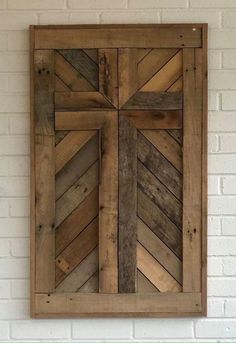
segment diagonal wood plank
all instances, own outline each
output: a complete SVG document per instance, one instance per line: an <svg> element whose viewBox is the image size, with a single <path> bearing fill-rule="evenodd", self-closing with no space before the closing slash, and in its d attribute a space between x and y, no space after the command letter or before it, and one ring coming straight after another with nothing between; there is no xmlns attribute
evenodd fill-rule
<svg viewBox="0 0 236 343"><path fill-rule="evenodd" d="M181 76L165 91L170 92L178 92L183 90L183 77Z"/></svg>
<svg viewBox="0 0 236 343"><path fill-rule="evenodd" d="M141 91L137 92L126 102L122 108L125 109L138 109L138 110L142 109L147 110L145 109L166 110L178 110L183 108L183 98L182 100L183 95L182 92L157 92L153 91L149 92L148 92Z"/></svg>
<svg viewBox="0 0 236 343"><path fill-rule="evenodd" d="M60 143L60 141L70 132L66 130L62 131L55 131L55 146Z"/></svg>
<svg viewBox="0 0 236 343"><path fill-rule="evenodd" d="M140 48L138 49L137 50L137 62L140 63L143 58L153 50L150 48Z"/></svg>
<svg viewBox="0 0 236 343"><path fill-rule="evenodd" d="M72 65L72 66L84 76L97 91L98 89L98 73L99 75L98 67L97 63L93 62L95 61L89 57L87 53L80 49L68 50L64 49L66 50L61 50L59 51L61 55L65 57Z"/></svg>
<svg viewBox="0 0 236 343"><path fill-rule="evenodd" d="M138 136L138 157L145 166L175 195L178 200L182 201L182 176L178 170L174 168L170 162L161 154L158 151L139 131Z"/></svg>
<svg viewBox="0 0 236 343"><path fill-rule="evenodd" d="M93 276L91 276L89 280L82 285L78 291L78 292L83 293L97 293L99 289L98 284L99 284L98 271L96 271Z"/></svg>
<svg viewBox="0 0 236 343"><path fill-rule="evenodd" d="M176 54L147 82L140 90L140 91L145 92L163 92L167 90L182 74L182 50L181 50Z"/></svg>
<svg viewBox="0 0 236 343"><path fill-rule="evenodd" d="M56 146L55 157L55 170L57 174L65 165L83 146L96 134L96 130L91 130L87 131L70 131L62 141Z"/></svg>
<svg viewBox="0 0 236 343"><path fill-rule="evenodd" d="M174 224L180 229L182 228L182 203L168 190L166 186L159 181L139 160L138 165L138 185L141 190L151 199Z"/></svg>
<svg viewBox="0 0 236 343"><path fill-rule="evenodd" d="M182 285L182 264L180 260L176 256L162 241L162 240L158 238L140 218L138 218L138 240L145 248L175 279Z"/></svg>
<svg viewBox="0 0 236 343"><path fill-rule="evenodd" d="M56 186L55 184L56 192L56 200L75 183L86 171L99 157L99 151L98 135L96 134L73 158L67 163L61 171L56 174Z"/></svg>
<svg viewBox="0 0 236 343"><path fill-rule="evenodd" d="M88 254L76 268L57 286L56 291L57 292L77 292L79 288L83 286L90 277L94 275L98 268L98 248L96 247L92 252Z"/></svg>
<svg viewBox="0 0 236 343"><path fill-rule="evenodd" d="M152 78L154 74L158 72L178 51L178 49L152 49L152 51L143 58L138 65L137 74L138 72L138 87L141 88L148 81Z"/></svg>
<svg viewBox="0 0 236 343"><path fill-rule="evenodd" d="M94 49L90 48L92 49L83 49L84 52L97 64L98 64L98 49Z"/></svg>
<svg viewBox="0 0 236 343"><path fill-rule="evenodd" d="M71 91L69 87L56 75L55 76L55 90L56 92L60 92Z"/></svg>
<svg viewBox="0 0 236 343"><path fill-rule="evenodd" d="M67 110L67 109L71 111L82 108L93 109L101 108L105 109L109 109L113 107L113 106L101 93L97 92L55 92L55 106L56 110ZM168 93L171 94L176 94L174 93Z"/></svg>
<svg viewBox="0 0 236 343"><path fill-rule="evenodd" d="M55 72L58 77L66 84L71 91L95 91L96 89L91 83L87 81L85 77L68 62L60 53L56 52L55 53Z"/></svg>
<svg viewBox="0 0 236 343"><path fill-rule="evenodd" d="M55 241L56 256L69 244L98 214L98 187L96 187L84 200L66 219L62 222L56 230Z"/></svg>
<svg viewBox="0 0 236 343"><path fill-rule="evenodd" d="M61 254L56 257L56 286L63 280L64 280L67 275L71 273L76 266L95 248L98 243L98 218L96 217L71 243Z"/></svg>
<svg viewBox="0 0 236 343"><path fill-rule="evenodd" d="M56 202L56 216L55 225L56 227L62 223L65 219L88 195L98 184L98 162L96 162L70 187Z"/></svg>
<svg viewBox="0 0 236 343"><path fill-rule="evenodd" d="M149 197L144 194L139 188L138 191L138 215L147 226L172 250L178 258L182 259L182 234L180 230L171 222L159 208L159 207L154 204Z"/></svg>
<svg viewBox="0 0 236 343"><path fill-rule="evenodd" d="M150 254L148 252L139 242L137 245L137 261L138 269L162 292L181 292L182 287L181 286Z"/></svg>
<svg viewBox="0 0 236 343"><path fill-rule="evenodd" d="M174 129L169 129L167 130L168 134L170 134L182 147L183 139L183 132L182 130Z"/></svg>
<svg viewBox="0 0 236 343"><path fill-rule="evenodd" d="M180 173L182 173L183 165L183 160L182 149L180 145L175 141L173 137L170 136L166 130L143 130L142 133L161 153L161 154L165 156L165 158L169 160Z"/></svg>
<svg viewBox="0 0 236 343"><path fill-rule="evenodd" d="M137 293L152 293L159 292L159 290L141 273L138 269L137 276Z"/></svg>

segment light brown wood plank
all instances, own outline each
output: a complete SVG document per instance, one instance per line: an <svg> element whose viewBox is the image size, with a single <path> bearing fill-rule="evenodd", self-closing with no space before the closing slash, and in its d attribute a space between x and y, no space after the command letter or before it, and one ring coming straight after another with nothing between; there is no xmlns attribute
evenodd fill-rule
<svg viewBox="0 0 236 343"><path fill-rule="evenodd" d="M57 92L61 92L70 91L70 89L56 74L55 77L55 91Z"/></svg>
<svg viewBox="0 0 236 343"><path fill-rule="evenodd" d="M55 146L60 143L60 141L70 132L68 131L64 130L66 131L56 131L55 134Z"/></svg>
<svg viewBox="0 0 236 343"><path fill-rule="evenodd" d="M55 170L57 174L73 156L96 134L96 131L91 130L89 131L70 131L66 136L56 147L55 155L56 153L55 162Z"/></svg>
<svg viewBox="0 0 236 343"><path fill-rule="evenodd" d="M202 195L201 190L202 177L201 179L202 169L201 161L202 147L201 139L202 135L202 50L184 49L183 55L184 57L184 119L183 154L183 172L184 176L183 183L183 291L193 291L197 292L201 290L201 205L201 199Z"/></svg>
<svg viewBox="0 0 236 343"><path fill-rule="evenodd" d="M169 111L163 110L157 111L159 110L136 110L121 110L119 113L127 117L133 126L134 126L138 129L141 129L145 130L150 128L154 130L160 129L175 128L182 128L182 110L173 110Z"/></svg>
<svg viewBox="0 0 236 343"><path fill-rule="evenodd" d="M69 244L98 214L98 187L96 187L84 200L59 226L56 230L55 242L56 248L56 256Z"/></svg>
<svg viewBox="0 0 236 343"><path fill-rule="evenodd" d="M154 234L140 218L138 218L138 240L145 248L169 273L171 275L182 285L182 265L181 261L177 257L158 237L158 236Z"/></svg>
<svg viewBox="0 0 236 343"><path fill-rule="evenodd" d="M167 90L167 92L178 92L183 90L183 78L182 76L178 78Z"/></svg>
<svg viewBox="0 0 236 343"><path fill-rule="evenodd" d="M143 130L142 133L165 157L166 158L171 162L178 171L182 173L183 165L182 147L169 135L167 131L163 130Z"/></svg>
<svg viewBox="0 0 236 343"><path fill-rule="evenodd" d="M152 293L159 292L159 290L143 275L138 269L137 276L137 292L140 293Z"/></svg>
<svg viewBox="0 0 236 343"><path fill-rule="evenodd" d="M154 74L158 72L177 52L179 50L175 49L152 49L152 51L145 57L142 60L138 65L138 87L141 88L148 81L152 78Z"/></svg>
<svg viewBox="0 0 236 343"><path fill-rule="evenodd" d="M162 292L181 292L182 287L180 285L158 262L154 259L140 243L137 243L137 263L138 269Z"/></svg>
<svg viewBox="0 0 236 343"><path fill-rule="evenodd" d="M167 245L175 254L179 259L182 259L182 234L180 231L150 199L138 188L138 215L147 226L163 241L163 243Z"/></svg>
<svg viewBox="0 0 236 343"><path fill-rule="evenodd" d="M55 285L54 259L55 243L54 233L55 219L55 200L54 180L55 176L54 171L54 135L45 136L41 135L35 135L35 142L35 208L35 266L36 270L35 289L36 292L53 292Z"/></svg>
<svg viewBox="0 0 236 343"><path fill-rule="evenodd" d="M119 49L118 52L118 62L119 64L118 68L119 76L118 75L119 81L119 107L122 107L128 100L137 90L137 60L138 58L137 49L133 49L125 48L123 49Z"/></svg>
<svg viewBox="0 0 236 343"><path fill-rule="evenodd" d="M92 252L88 254L76 268L57 286L56 291L56 292L60 293L65 292L77 292L91 276L95 273L98 268L98 248L95 248Z"/></svg>
<svg viewBox="0 0 236 343"><path fill-rule="evenodd" d="M78 291L78 292L83 293L97 293L98 291L98 286L99 282L98 277L98 272L97 272L81 287Z"/></svg>
<svg viewBox="0 0 236 343"><path fill-rule="evenodd" d="M106 116L106 121L103 126L101 132L102 137L101 156L101 168L99 188L99 291L103 293L116 293L118 290L118 258L117 243L118 239L117 235L118 217L118 114L114 112Z"/></svg>
<svg viewBox="0 0 236 343"><path fill-rule="evenodd" d="M47 134L54 135L54 107L53 103L54 81L54 52L51 50L38 50L34 52L34 126L35 134Z"/></svg>
<svg viewBox="0 0 236 343"><path fill-rule="evenodd" d="M56 286L63 280L65 279L67 275L71 273L76 266L95 248L98 243L98 220L99 219L95 218L72 242L56 259Z"/></svg>
<svg viewBox="0 0 236 343"><path fill-rule="evenodd" d="M66 218L89 194L89 193L93 191L98 184L98 162L96 162L66 191L56 202L56 214L55 227L59 226Z"/></svg>
<svg viewBox="0 0 236 343"><path fill-rule="evenodd" d="M101 93L97 92L55 92L55 106L56 110L65 110L70 109L71 111L82 108L92 109L103 108L112 108L112 106Z"/></svg>
<svg viewBox="0 0 236 343"><path fill-rule="evenodd" d="M116 48L120 47L139 48L182 48L183 46L188 47L200 47L202 43L201 40L201 28L196 24L187 25L175 24L177 25L155 26L156 25L137 27L128 27L124 25L122 28L116 26L112 27L107 27L69 28L60 28L56 30L53 30L49 28L35 30L35 49L77 49L78 47L82 48Z"/></svg>
<svg viewBox="0 0 236 343"><path fill-rule="evenodd" d="M183 131L178 129L170 129L166 131L182 146L183 140Z"/></svg>
<svg viewBox="0 0 236 343"><path fill-rule="evenodd" d="M181 50L176 54L158 71L156 73L140 90L140 91L147 92L165 92L182 74L182 50Z"/></svg>
<svg viewBox="0 0 236 343"><path fill-rule="evenodd" d="M117 49L99 49L98 56L99 54L99 90L116 108L118 105L118 94L117 65L118 61L117 60Z"/></svg>
<svg viewBox="0 0 236 343"><path fill-rule="evenodd" d="M136 291L136 274L137 270L136 261L136 250L137 228L137 131L124 116L119 115L119 293L131 293Z"/></svg>
<svg viewBox="0 0 236 343"><path fill-rule="evenodd" d="M150 52L151 52L152 49L143 48L145 49L143 49L141 48L137 50L137 56L138 54L137 59L138 63L140 63L143 58Z"/></svg>

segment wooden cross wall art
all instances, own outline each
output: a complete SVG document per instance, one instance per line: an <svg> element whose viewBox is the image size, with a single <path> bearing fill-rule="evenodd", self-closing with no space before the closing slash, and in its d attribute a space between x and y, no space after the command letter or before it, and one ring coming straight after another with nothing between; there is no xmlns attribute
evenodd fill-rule
<svg viewBox="0 0 236 343"><path fill-rule="evenodd" d="M31 311L33 317L144 316L200 316L206 314L206 285L207 143L207 24L164 25L109 25L31 26L31 154L32 158L31 197Z"/></svg>

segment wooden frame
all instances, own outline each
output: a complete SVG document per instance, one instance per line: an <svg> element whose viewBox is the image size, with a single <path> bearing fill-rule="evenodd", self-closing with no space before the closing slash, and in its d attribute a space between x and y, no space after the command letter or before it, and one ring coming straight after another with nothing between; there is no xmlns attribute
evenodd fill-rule
<svg viewBox="0 0 236 343"><path fill-rule="evenodd" d="M207 266L207 24L169 24L165 25L87 25L55 26L30 26L31 64L31 315L36 318L57 317L106 317L110 316L125 317L142 317L199 316L206 315L207 288L206 284ZM118 135L117 124L119 120L120 131L119 153L121 160L136 154L137 147L134 143L137 137L136 130L159 129L165 128L172 129L184 128L183 147L183 190L183 289L181 293L133 293L136 287L135 283L124 286L127 281L122 271L118 271L118 240L122 242L122 223L126 223L130 233L134 234L136 203L129 206L124 202L127 191L122 195L122 188L118 183L125 185L128 179L127 173L118 169ZM55 158L54 154L55 130L97 130L103 134L103 143L106 147L99 170L99 293L58 293L54 292L55 268L55 205L54 172ZM134 93L127 75L121 73L119 77L127 87L124 91L120 87L118 101L116 101L116 70L111 77L112 88L106 90L101 79L98 91L90 92L89 100L83 93L54 92L53 75L54 61L53 50L58 49L80 49L92 48L104 49L102 53L109 54L112 48L125 51L118 63L126 64L133 59L132 48L177 48L183 50L183 103L180 95L163 94L160 99L155 98L155 108L136 107L136 103L143 104L147 96L140 92ZM133 173L137 173L136 166L131 157L128 167ZM121 251L121 261L130 273L133 273L132 265L126 265ZM130 194L136 195L134 184L127 185ZM129 151L124 150L127 139L133 148ZM175 107L169 99L175 95ZM171 112L163 112L163 103ZM44 259L36 257L44 251ZM130 250L131 259L137 255ZM37 73L42 76L39 84ZM147 120L141 120L144 112ZM116 56L110 55L111 60L115 60ZM118 220L120 229L118 235L117 226ZM118 120L117 108L121 114ZM118 219L118 211L123 214ZM123 281L118 286L118 279Z"/></svg>

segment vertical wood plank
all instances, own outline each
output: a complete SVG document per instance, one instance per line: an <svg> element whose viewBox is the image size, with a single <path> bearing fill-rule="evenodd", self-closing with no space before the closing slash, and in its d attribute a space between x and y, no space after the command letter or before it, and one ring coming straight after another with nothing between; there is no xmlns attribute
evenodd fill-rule
<svg viewBox="0 0 236 343"><path fill-rule="evenodd" d="M102 129L101 137L102 141L100 182L99 187L99 291L102 293L117 293L118 289L118 265L117 236L118 214L118 116L116 111L107 113L107 119Z"/></svg>
<svg viewBox="0 0 236 343"><path fill-rule="evenodd" d="M117 68L117 49L99 49L99 91L107 97L116 108L118 104L118 91Z"/></svg>
<svg viewBox="0 0 236 343"><path fill-rule="evenodd" d="M184 130L183 141L183 292L197 292L201 291L201 239L202 235L201 228L201 198L202 194L201 190L202 184L202 146L201 142L202 138L202 49L185 48L183 52L184 98L184 122L183 126Z"/></svg>
<svg viewBox="0 0 236 343"><path fill-rule="evenodd" d="M53 292L55 285L55 266L54 262L55 250L54 226L55 214L55 154L54 149L55 145L54 130L54 104L53 100L54 84L54 54L52 50L43 50L45 51L36 50L34 56L34 121L35 147L35 198L34 200L36 209L35 210L35 270L36 274L35 279L35 292Z"/></svg>
<svg viewBox="0 0 236 343"><path fill-rule="evenodd" d="M132 126L127 118L119 114L119 293L131 293L136 291L136 274L137 270L136 255L137 229L137 132L136 128Z"/></svg>

